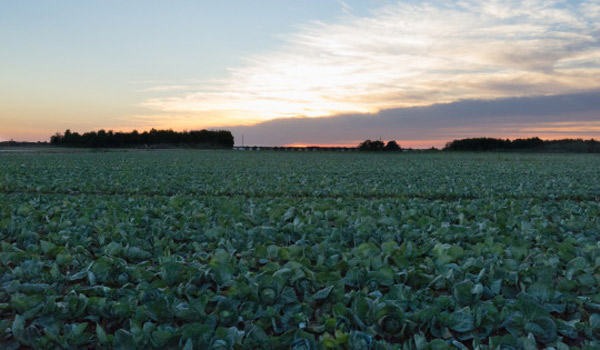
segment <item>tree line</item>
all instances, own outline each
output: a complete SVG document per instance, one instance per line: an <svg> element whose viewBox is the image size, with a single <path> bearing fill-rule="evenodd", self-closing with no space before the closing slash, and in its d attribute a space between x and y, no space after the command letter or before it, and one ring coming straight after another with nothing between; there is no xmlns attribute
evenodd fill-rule
<svg viewBox="0 0 600 350"><path fill-rule="evenodd" d="M362 151L401 151L401 147L397 143L396 141L389 141L385 145L383 141L377 140L373 141L368 139L359 144L358 149Z"/></svg>
<svg viewBox="0 0 600 350"><path fill-rule="evenodd" d="M471 138L456 140L447 143L444 149L446 151L512 151L545 152L560 152L583 153L600 153L600 142L593 139L589 140L577 139L543 140L537 137L532 138L511 140L507 139L485 138Z"/></svg>
<svg viewBox="0 0 600 350"><path fill-rule="evenodd" d="M229 149L233 148L234 142L234 137L230 131L222 130L211 131L207 130L177 132L172 130L159 130L153 129L140 133L135 130L131 132L116 132L103 130L87 132L81 134L67 130L63 133L58 133L52 136L50 142L52 145L72 147L111 148L148 147L183 147L206 148L225 148Z"/></svg>

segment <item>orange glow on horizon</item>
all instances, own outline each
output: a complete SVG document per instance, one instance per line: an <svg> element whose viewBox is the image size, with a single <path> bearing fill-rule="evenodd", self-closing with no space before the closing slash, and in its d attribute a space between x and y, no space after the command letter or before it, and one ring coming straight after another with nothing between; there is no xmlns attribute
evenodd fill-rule
<svg viewBox="0 0 600 350"><path fill-rule="evenodd" d="M457 139L486 137L515 140L538 137L543 140L574 139L582 139L587 140L591 139L600 140L600 135L597 131L597 127L585 128L591 126L597 126L599 123L590 123L584 127L573 128L570 123L555 123L567 125L544 125L539 127L529 126L510 132L503 131L485 132L478 130L462 130L461 134L450 133L448 139L394 140L404 149L428 149L432 147L443 149L447 143ZM64 133L65 130L51 130L44 128L29 129L29 130L12 128L0 130L0 143L12 140L28 142L49 142L51 136L57 132ZM367 138L360 140L343 140L339 142L326 143L314 142L296 142L281 144L270 144L267 140L256 142L256 146L274 146L303 148L308 147L356 147ZM178 132L205 129L200 127L163 127L157 124L154 128L148 127L137 128L127 127L105 128L95 128L87 130L76 128L70 128L72 132L82 133L101 130L117 132L131 132L136 130L140 133L148 132L152 129L170 129ZM219 129L228 130L228 127L218 128L205 127L208 129ZM237 133L236 142L242 140ZM382 142L386 143L390 140L384 139ZM566 127L565 131L560 127Z"/></svg>
<svg viewBox="0 0 600 350"><path fill-rule="evenodd" d="M406 141L399 140L395 140L400 146L402 148L427 149L432 147L439 148L443 148L448 141L446 140L404 140ZM363 140L358 141L343 143L323 144L317 143L313 144L305 143L297 143L287 144L282 147L295 147L299 148L310 147L350 147L348 148L357 147ZM386 145L389 140L382 140Z"/></svg>
<svg viewBox="0 0 600 350"><path fill-rule="evenodd" d="M297 148L316 147L356 147L358 144L358 142L353 144L348 143L330 144L322 144L316 143L312 144L306 143L307 144L301 143L295 143L283 145L283 147Z"/></svg>

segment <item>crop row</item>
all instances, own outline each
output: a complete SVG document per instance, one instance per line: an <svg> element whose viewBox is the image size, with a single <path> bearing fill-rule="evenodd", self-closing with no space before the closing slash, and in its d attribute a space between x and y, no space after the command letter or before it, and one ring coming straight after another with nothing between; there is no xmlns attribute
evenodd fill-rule
<svg viewBox="0 0 600 350"><path fill-rule="evenodd" d="M0 193L38 192L43 193L89 193L159 195L241 195L249 197L353 197L374 198L409 197L461 199L478 198L519 198L600 200L600 184L596 181L600 158L590 155L464 154L384 154L302 153L200 152L165 151L161 152L142 152L4 155L2 161L5 168L0 177Z"/></svg>
<svg viewBox="0 0 600 350"><path fill-rule="evenodd" d="M585 349L598 348L600 337L600 236L600 205L594 201L556 201L533 198L489 198L448 201L413 198L255 198L244 196L227 198L185 195L147 197L123 195L64 195L15 193L0 195L0 320L0 347L4 349L30 348L203 349L331 349L535 349L542 347Z"/></svg>

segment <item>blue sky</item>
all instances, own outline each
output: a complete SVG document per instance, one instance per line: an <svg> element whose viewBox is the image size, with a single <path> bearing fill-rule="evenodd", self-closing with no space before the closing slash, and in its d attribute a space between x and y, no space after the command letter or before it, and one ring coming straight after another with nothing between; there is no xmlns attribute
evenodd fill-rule
<svg viewBox="0 0 600 350"><path fill-rule="evenodd" d="M473 100L487 101L586 93L600 89L600 4L596 1L457 1L403 2L383 0L344 1L310 0L301 2L284 0L211 2L207 1L0 1L0 139L47 140L53 133L67 129L84 131L102 128L118 130L161 128L187 129L229 127L238 130L282 118L319 118L355 114L378 116L379 112ZM254 144L303 143L307 136L289 132L287 140L255 137ZM486 132L485 125L495 125L491 117L481 116L478 128L464 131L464 137ZM333 143L350 143L360 136L360 129L349 137L326 141ZM420 140L431 140L433 135L421 134ZM567 112L568 123L578 122ZM587 118L578 129L589 127ZM398 130L406 125L399 119ZM592 128L589 136L598 132Z"/></svg>
<svg viewBox="0 0 600 350"><path fill-rule="evenodd" d="M53 126L77 128L120 127L119 123L102 125L99 121L143 111L136 104L156 94L145 94L143 90L154 84L174 85L189 84L226 75L228 67L243 64L244 57L253 53L268 50L280 45L285 34L294 31L296 25L316 20L327 21L341 14L344 8L336 1L305 0L300 7L296 1L246 1L230 2L196 1L80 1L67 0L47 1L0 1L0 71L2 78L0 92L6 109L2 111L2 121L21 129L17 125L37 125L41 117L49 129ZM43 136L52 130L34 131L34 138Z"/></svg>

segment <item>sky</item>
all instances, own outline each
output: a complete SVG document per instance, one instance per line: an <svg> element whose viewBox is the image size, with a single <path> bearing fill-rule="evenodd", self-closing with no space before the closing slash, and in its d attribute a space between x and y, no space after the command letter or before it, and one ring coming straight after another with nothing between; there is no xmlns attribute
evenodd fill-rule
<svg viewBox="0 0 600 350"><path fill-rule="evenodd" d="M100 129L125 131L170 128L176 130L211 129L232 129L237 144L256 145L355 145L363 139L397 140L404 147L441 147L451 139L482 136L512 138L537 136L547 139L570 137L600 138L600 1L542 1L538 0L506 1L278 0L184 1L120 0L0 0L0 140L46 141L57 132L67 129L81 132Z"/></svg>

